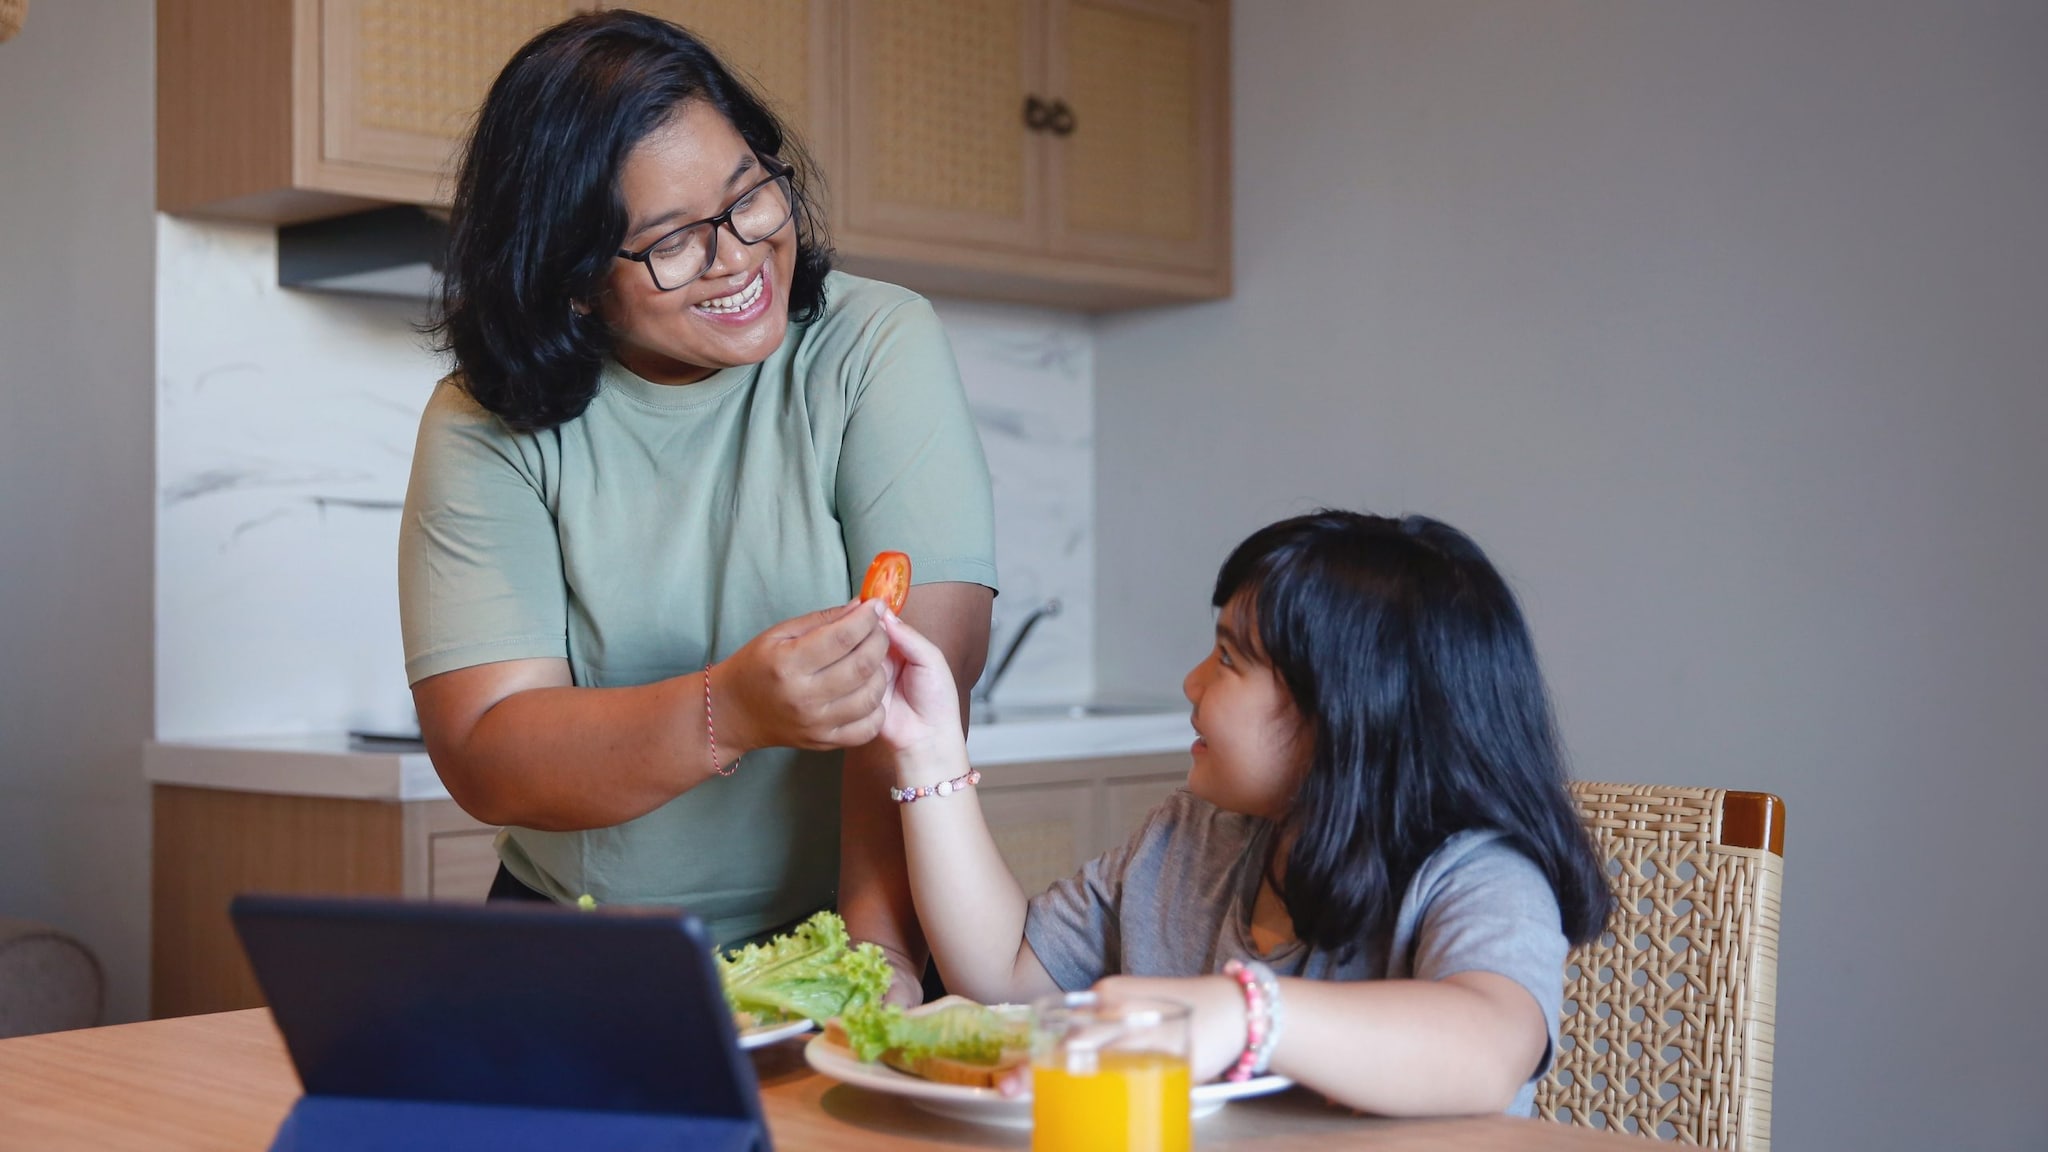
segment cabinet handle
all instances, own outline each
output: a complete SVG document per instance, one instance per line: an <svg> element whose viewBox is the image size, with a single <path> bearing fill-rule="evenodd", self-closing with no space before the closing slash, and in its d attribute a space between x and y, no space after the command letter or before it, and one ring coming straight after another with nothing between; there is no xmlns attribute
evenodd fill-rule
<svg viewBox="0 0 2048 1152"><path fill-rule="evenodd" d="M1076 119L1072 109L1061 100L1053 103L1046 125L1047 129L1057 136L1064 137L1071 135L1076 129Z"/></svg>
<svg viewBox="0 0 2048 1152"><path fill-rule="evenodd" d="M1033 95L1027 97L1024 107L1024 123L1028 130L1036 132L1047 130L1051 125L1054 108Z"/></svg>

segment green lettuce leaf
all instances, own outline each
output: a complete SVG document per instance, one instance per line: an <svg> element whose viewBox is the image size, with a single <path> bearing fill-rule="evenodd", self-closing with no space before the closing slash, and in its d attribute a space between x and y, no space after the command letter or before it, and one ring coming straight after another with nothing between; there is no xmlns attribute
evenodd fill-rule
<svg viewBox="0 0 2048 1152"><path fill-rule="evenodd" d="M750 945L718 958L722 985L731 1008L765 1022L801 1016L821 1022L862 1005L881 1002L889 987L893 972L880 948L868 942L852 948L843 920L832 912L819 912L789 934L777 936L765 945Z"/></svg>
<svg viewBox="0 0 2048 1152"><path fill-rule="evenodd" d="M1024 1022L979 1005L959 1004L914 1016L893 1005L883 1005L876 1001L849 1011L840 1016L855 1057L868 1063L895 1049L911 1061L936 1056L990 1067L1000 1062L1004 1051L1024 1047L1029 1041Z"/></svg>

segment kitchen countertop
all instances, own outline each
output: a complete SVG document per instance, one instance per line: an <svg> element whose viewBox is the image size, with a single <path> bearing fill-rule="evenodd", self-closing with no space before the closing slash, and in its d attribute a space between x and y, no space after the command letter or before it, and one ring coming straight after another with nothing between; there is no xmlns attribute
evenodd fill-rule
<svg viewBox="0 0 2048 1152"><path fill-rule="evenodd" d="M344 733L148 742L144 751L144 776L153 783L276 794L393 801L424 801L450 798L422 746L396 742L357 743ZM1066 760L1110 758L1185 751L1194 737L1185 705L1168 710L1118 709L1111 714L1072 715L1070 708L1047 706L1003 706L995 721L974 726L969 735L969 760L978 767Z"/></svg>

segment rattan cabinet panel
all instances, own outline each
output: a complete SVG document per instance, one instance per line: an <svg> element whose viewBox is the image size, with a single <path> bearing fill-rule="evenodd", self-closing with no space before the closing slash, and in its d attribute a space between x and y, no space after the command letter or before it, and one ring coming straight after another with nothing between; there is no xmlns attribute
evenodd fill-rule
<svg viewBox="0 0 2048 1152"><path fill-rule="evenodd" d="M584 6L568 0L447 0L429 5L412 0L323 0L321 42L322 155L330 162L389 169L422 178L430 202L446 202L456 156L490 84L517 49L541 29L562 20Z"/></svg>
<svg viewBox="0 0 2048 1152"><path fill-rule="evenodd" d="M1053 8L1052 87L1071 108L1072 130L1054 146L1053 252L1203 270L1219 268L1230 233L1222 216L1226 182L1223 31L1215 6L1196 0L1063 0Z"/></svg>
<svg viewBox="0 0 2048 1152"><path fill-rule="evenodd" d="M1043 154L1020 119L1026 94L1042 84L1040 5L1012 0L851 0L848 11L848 153L844 178L846 223L849 230L1020 249L1034 248L1044 229L1042 197L1036 194Z"/></svg>

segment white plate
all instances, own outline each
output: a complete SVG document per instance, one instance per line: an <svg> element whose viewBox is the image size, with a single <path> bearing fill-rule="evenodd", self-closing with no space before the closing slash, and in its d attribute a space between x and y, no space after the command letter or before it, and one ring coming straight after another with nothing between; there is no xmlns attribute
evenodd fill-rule
<svg viewBox="0 0 2048 1152"><path fill-rule="evenodd" d="M810 1031L815 1025L808 1018L799 1018L795 1020L776 1024L760 1025L740 1031L738 1035L738 1047L743 1050L753 1050Z"/></svg>
<svg viewBox="0 0 2048 1152"><path fill-rule="evenodd" d="M1022 1129L1031 1128L1031 1102L1028 1094L1008 1098L993 1088L975 1088L927 1081L879 1064L862 1063L849 1050L820 1034L805 1045L805 1058L813 1069L845 1084L906 1098L916 1106L930 1112L975 1123ZM1198 1120L1216 1112L1229 1100L1278 1092L1292 1086L1292 1081L1282 1076L1267 1076L1241 1082L1214 1082L1194 1087L1191 1092L1191 1117Z"/></svg>

